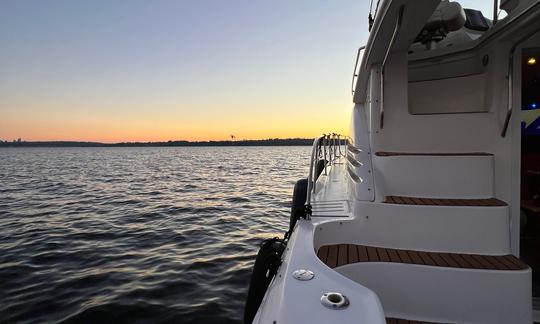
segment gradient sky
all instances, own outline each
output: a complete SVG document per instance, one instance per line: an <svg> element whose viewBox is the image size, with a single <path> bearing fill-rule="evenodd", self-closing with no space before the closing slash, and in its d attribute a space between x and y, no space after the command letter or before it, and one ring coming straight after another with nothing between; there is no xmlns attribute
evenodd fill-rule
<svg viewBox="0 0 540 324"><path fill-rule="evenodd" d="M0 0L0 140L10 140L21 137L26 140L150 141L177 139L199 140L226 139L231 133L240 139L280 137L312 137L324 132L334 131L347 132L351 107L350 81L357 47L367 40L367 18L369 2L356 0L334 1L240 0L87 1L69 0Z"/></svg>
<svg viewBox="0 0 540 324"><path fill-rule="evenodd" d="M338 2L324 0L19 0L0 0L0 140L81 140L111 142L122 141L152 141L182 139L193 140L226 139L233 133L239 140L281 137L313 137L325 132L347 133L352 102L350 83L357 48L367 41L368 0L342 0ZM484 4L484 11L489 17L492 0L461 0L468 8Z"/></svg>

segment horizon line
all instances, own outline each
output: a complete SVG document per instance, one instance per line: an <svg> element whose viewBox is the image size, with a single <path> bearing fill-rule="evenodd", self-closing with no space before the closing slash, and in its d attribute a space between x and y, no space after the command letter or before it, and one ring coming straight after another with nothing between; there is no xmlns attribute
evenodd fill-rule
<svg viewBox="0 0 540 324"><path fill-rule="evenodd" d="M208 146L295 146L308 146L313 144L313 139L309 138L269 138L271 139L253 140L213 140L201 141L173 140L153 142L123 142L111 143L80 141L28 141L16 140L11 142L5 141L0 141L0 147L168 147L179 147Z"/></svg>
<svg viewBox="0 0 540 324"><path fill-rule="evenodd" d="M261 141L279 141L306 140L313 140L313 137L288 137L284 138L276 137L268 137L270 138L248 139L219 139L197 140L176 139L172 140L147 141L145 140L123 141L108 142L89 140L66 140L62 139L54 140L24 140L21 138L10 140L6 140L0 139L0 143L84 143L107 144L119 144L142 143L172 143L176 142L193 143L225 142L238 142Z"/></svg>

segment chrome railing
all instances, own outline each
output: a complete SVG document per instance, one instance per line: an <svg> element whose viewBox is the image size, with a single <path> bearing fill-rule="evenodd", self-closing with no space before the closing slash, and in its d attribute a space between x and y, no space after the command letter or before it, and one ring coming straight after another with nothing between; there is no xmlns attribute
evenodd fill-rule
<svg viewBox="0 0 540 324"><path fill-rule="evenodd" d="M356 81L359 75L358 66L359 61L360 57L360 53L365 49L365 46L362 46L358 49L356 59L353 72L351 87L351 94L354 95L356 85L355 81Z"/></svg>
<svg viewBox="0 0 540 324"><path fill-rule="evenodd" d="M315 139L313 143L308 178L308 182L306 204L307 209L310 210L312 194L315 192L317 179L317 166L320 160L324 161L324 174L327 175L327 167L336 164L343 157L347 157L349 138L345 136L333 133L331 134L325 134ZM306 216L308 220L310 217L309 212Z"/></svg>
<svg viewBox="0 0 540 324"><path fill-rule="evenodd" d="M402 23L402 18L404 9L402 5L399 11L393 33L392 34L391 39L384 56L383 60L381 64L380 89L379 107L380 113L380 128L383 129L384 127L384 86L385 68L386 62L394 44L396 39Z"/></svg>

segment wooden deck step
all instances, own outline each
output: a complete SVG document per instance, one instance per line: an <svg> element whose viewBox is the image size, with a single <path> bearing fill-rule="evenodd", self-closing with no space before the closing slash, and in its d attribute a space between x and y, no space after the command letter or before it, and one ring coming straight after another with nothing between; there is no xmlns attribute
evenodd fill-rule
<svg viewBox="0 0 540 324"><path fill-rule="evenodd" d="M416 320L411 320L396 318L386 318L386 323L389 324L437 324L433 322L418 321Z"/></svg>
<svg viewBox="0 0 540 324"><path fill-rule="evenodd" d="M491 207L495 207L508 206L505 202L495 198L479 199L448 199L426 198L417 197L397 196L386 196L384 203L394 204L417 205L445 206L474 206Z"/></svg>
<svg viewBox="0 0 540 324"><path fill-rule="evenodd" d="M377 156L492 156L494 155L490 153L480 152L476 152L454 153L424 153L402 152L389 152L381 151L374 154Z"/></svg>
<svg viewBox="0 0 540 324"><path fill-rule="evenodd" d="M471 254L431 252L408 250L395 249L353 244L334 244L321 246L317 252L318 258L331 268L359 262L384 262L401 263L432 266L471 269L500 270L520 270L527 269L528 265L512 255L506 255L498 256Z"/></svg>

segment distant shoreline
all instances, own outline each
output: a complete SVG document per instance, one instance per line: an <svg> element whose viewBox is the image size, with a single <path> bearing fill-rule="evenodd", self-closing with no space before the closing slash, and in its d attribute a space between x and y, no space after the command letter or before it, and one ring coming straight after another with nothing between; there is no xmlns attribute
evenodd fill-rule
<svg viewBox="0 0 540 324"><path fill-rule="evenodd" d="M12 142L0 141L0 147L193 147L200 146L204 147L215 146L217 147L222 146L224 147L229 146L309 146L313 144L313 139L295 138L289 139L276 139L254 140L217 141L185 141L181 140L161 142L131 142L109 143L74 141L14 141Z"/></svg>

